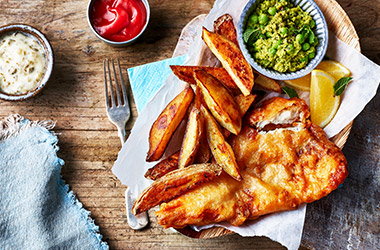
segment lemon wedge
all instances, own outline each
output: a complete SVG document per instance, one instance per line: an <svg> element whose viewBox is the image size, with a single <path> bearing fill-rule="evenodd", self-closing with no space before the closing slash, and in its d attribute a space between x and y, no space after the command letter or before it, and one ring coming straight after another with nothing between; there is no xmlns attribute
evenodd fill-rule
<svg viewBox="0 0 380 250"><path fill-rule="evenodd" d="M351 75L351 74L350 70L338 62L330 60L325 60L327 61L323 61L315 68L321 70L322 70L326 72L335 78L335 81L337 81L343 77L347 77Z"/></svg>
<svg viewBox="0 0 380 250"><path fill-rule="evenodd" d="M310 91L310 88L311 76L312 75L308 74L307 75L300 78L299 78L292 80L284 80L285 83L290 86L296 89L306 91Z"/></svg>
<svg viewBox="0 0 380 250"><path fill-rule="evenodd" d="M334 77L335 81L337 81L343 77L347 77L351 75L351 74L350 70L338 62L331 60L325 60L327 61L323 61L315 68L326 72L329 74ZM284 82L288 85L296 89L306 91L310 91L311 75L312 74L309 74L305 76L297 79L291 80L285 80Z"/></svg>
<svg viewBox="0 0 380 250"><path fill-rule="evenodd" d="M311 119L313 123L323 128L332 120L336 113L338 109L340 102L340 96L334 96L334 91L333 87L335 83L335 78L326 72L321 70L313 70L311 74L310 97L310 103Z"/></svg>

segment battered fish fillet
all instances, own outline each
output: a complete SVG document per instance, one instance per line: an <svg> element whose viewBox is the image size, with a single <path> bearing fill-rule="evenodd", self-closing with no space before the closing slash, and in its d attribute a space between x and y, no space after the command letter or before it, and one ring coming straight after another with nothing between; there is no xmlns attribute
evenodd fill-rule
<svg viewBox="0 0 380 250"><path fill-rule="evenodd" d="M310 122L310 116L308 108L303 100L296 98L291 99L273 98L262 104L261 108L253 110L240 134L233 138L232 144L243 180L239 182L225 174L219 176L212 181L204 184L175 199L161 205L157 213L158 223L165 227L181 228L190 225L203 225L226 221L236 226L243 224L247 220L254 219L262 215L296 208L303 203L309 203L324 197L338 187L344 180L348 173L346 160L340 149L333 143L329 141L322 129Z"/></svg>

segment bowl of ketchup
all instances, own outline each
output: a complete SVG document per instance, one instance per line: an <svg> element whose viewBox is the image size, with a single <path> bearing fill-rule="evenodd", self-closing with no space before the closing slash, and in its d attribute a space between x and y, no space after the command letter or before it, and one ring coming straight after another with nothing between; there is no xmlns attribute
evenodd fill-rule
<svg viewBox="0 0 380 250"><path fill-rule="evenodd" d="M88 21L91 28L97 37L108 44L115 46L124 46L129 44L136 40L144 31L146 29L150 15L150 8L147 0L90 0L88 7Z"/></svg>

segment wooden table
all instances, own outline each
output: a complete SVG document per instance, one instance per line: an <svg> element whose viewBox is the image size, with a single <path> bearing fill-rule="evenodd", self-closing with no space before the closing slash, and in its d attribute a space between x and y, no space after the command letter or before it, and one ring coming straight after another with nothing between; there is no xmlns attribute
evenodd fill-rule
<svg viewBox="0 0 380 250"><path fill-rule="evenodd" d="M37 97L25 102L15 103L0 101L0 118L16 112L33 120L51 119L57 121L55 131L59 133L60 147L59 156L66 161L63 171L63 176L86 208L90 210L104 237L112 249L139 248L143 249L150 248L198 249L204 248L253 249L281 249L281 245L263 237L245 238L234 235L216 239L204 240L191 239L163 229L153 220L149 229L137 232L129 229L126 222L124 202L124 188L111 172L111 168L120 148L120 144L115 128L107 119L104 107L102 72L102 60L107 57L120 58L125 68L159 60L170 57L175 46L181 30L193 17L209 11L213 4L212 0L175 1L171 0L151 0L151 21L141 40L132 46L124 48L112 48L99 41L90 31L86 19L87 0L0 0L1 25L16 22L26 23L36 27L46 34L54 47L56 61L53 75L46 89ZM380 99L378 94L355 122L351 135L344 151L352 167L365 163L377 168L379 164L379 109ZM363 53L379 64L380 58L380 0L338 0L350 16L359 34ZM134 118L127 126L128 131L133 126ZM350 176L351 181L355 182L355 176ZM136 117L136 110L133 108L133 116Z"/></svg>

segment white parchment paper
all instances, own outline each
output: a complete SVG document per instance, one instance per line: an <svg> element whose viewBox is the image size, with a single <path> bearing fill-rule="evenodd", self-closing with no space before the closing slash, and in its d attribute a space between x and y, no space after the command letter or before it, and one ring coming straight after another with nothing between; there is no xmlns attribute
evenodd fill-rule
<svg viewBox="0 0 380 250"><path fill-rule="evenodd" d="M133 128L131 134L119 153L118 158L113 167L113 172L123 184L128 185L136 196L151 183L143 177L146 170L156 164L144 162L148 148L148 136L152 124L167 104L187 85L171 75L162 87L139 115ZM379 84L380 74L380 67L355 50L338 39L334 35L330 35L329 46L327 54L330 58L339 61L351 70L354 79L347 88L343 96L341 105L333 121L324 129L330 138L338 133L358 115L375 95ZM219 225L244 236L266 236L280 243L290 249L298 249L301 239L306 209L306 205L302 205L297 210L278 213L264 216L257 220L248 222L238 228L224 223ZM203 25L212 31L213 21L223 14L227 13L231 15L236 23L247 0L216 0L214 6L206 18ZM188 52L189 56L186 65L196 65L200 63L211 66L219 64L213 56L203 56L205 46L200 37L200 26L199 33ZM168 148L167 155L175 151L181 140L181 129L179 129L174 136ZM302 97L308 98L307 93L300 93ZM215 225L210 225L202 228L207 228Z"/></svg>

